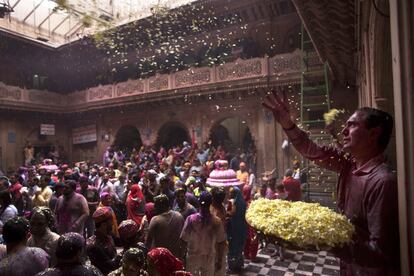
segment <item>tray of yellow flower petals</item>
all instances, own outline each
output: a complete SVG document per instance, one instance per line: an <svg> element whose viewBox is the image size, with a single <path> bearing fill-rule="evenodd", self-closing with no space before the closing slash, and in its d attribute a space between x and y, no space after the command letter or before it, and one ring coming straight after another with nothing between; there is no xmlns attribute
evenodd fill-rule
<svg viewBox="0 0 414 276"><path fill-rule="evenodd" d="M273 242L277 242L284 247L299 250L319 251L343 245L350 241L355 227L350 223L346 217L316 203L296 202L291 202L284 200L277 200L259 199L251 202L246 214L246 220L260 235L264 235L267 239Z"/></svg>

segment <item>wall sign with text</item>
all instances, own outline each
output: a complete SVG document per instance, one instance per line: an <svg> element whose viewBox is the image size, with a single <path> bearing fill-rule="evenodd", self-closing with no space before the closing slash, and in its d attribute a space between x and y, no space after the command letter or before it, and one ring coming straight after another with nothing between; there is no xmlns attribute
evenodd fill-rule
<svg viewBox="0 0 414 276"><path fill-rule="evenodd" d="M81 144L86 143L93 142L97 141L97 136L96 125L94 124L95 125L90 125L82 127L72 129L72 132L73 144Z"/></svg>
<svg viewBox="0 0 414 276"><path fill-rule="evenodd" d="M55 125L53 124L41 124L40 127L40 135L44 135L51 136L55 135Z"/></svg>

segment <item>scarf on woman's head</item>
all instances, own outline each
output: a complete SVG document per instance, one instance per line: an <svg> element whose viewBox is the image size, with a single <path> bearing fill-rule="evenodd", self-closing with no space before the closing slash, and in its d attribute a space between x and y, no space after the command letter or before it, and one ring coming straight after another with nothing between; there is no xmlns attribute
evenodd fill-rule
<svg viewBox="0 0 414 276"><path fill-rule="evenodd" d="M130 199L134 201L140 201L144 199L144 197L140 187L138 184L135 184L131 186L130 194L128 195L128 199Z"/></svg>
<svg viewBox="0 0 414 276"><path fill-rule="evenodd" d="M251 187L247 185L246 184L243 188L242 192L244 200L245 200L247 204L248 203L251 201Z"/></svg>
<svg viewBox="0 0 414 276"><path fill-rule="evenodd" d="M133 220L139 225L140 225L145 211L144 207L145 201L143 194L139 185L135 184L131 186L131 189L126 201L126 206L128 215L128 219L132 219Z"/></svg>
<svg viewBox="0 0 414 276"><path fill-rule="evenodd" d="M182 275L189 275L187 274L176 274L176 271L177 272L184 269L183 263L171 253L168 249L164 248L154 248L148 253L148 257L152 262L154 266L157 271L161 276Z"/></svg>
<svg viewBox="0 0 414 276"><path fill-rule="evenodd" d="M154 215L154 203L150 202L145 205L145 214L147 218L148 222L149 224Z"/></svg>

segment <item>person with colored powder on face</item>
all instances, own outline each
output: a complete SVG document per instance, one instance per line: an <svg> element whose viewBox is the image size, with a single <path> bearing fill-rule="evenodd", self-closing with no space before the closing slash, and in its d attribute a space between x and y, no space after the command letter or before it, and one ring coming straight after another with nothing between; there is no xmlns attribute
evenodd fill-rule
<svg viewBox="0 0 414 276"><path fill-rule="evenodd" d="M249 174L247 170L246 163L244 162L240 162L239 166L239 170L236 172L237 178L238 179L244 184L242 185L248 185L249 183Z"/></svg>
<svg viewBox="0 0 414 276"><path fill-rule="evenodd" d="M88 217L89 213L89 209L88 204L86 200L82 195L75 192L77 184L74 180L66 180L64 183L63 196L59 197L55 208L55 212L57 225L57 229L59 234L63 234L69 232L75 232L84 235L84 224Z"/></svg>
<svg viewBox="0 0 414 276"><path fill-rule="evenodd" d="M107 207L101 207L95 211L93 215L93 219L95 223L95 235L89 238L86 243L86 251L92 265L96 266L101 272L105 275L119 267L120 260L116 253L116 249L114 241L111 235L113 226L112 211Z"/></svg>
<svg viewBox="0 0 414 276"><path fill-rule="evenodd" d="M49 255L51 259L51 264L54 265L56 264L56 258L55 254L58 238L59 240L59 235L53 232L54 228L54 219L52 211L47 207L39 206L41 207L35 207L32 211L30 221L30 231L31 235L27 242L27 246L33 247L37 247L41 248L46 251Z"/></svg>
<svg viewBox="0 0 414 276"><path fill-rule="evenodd" d="M15 217L6 222L3 228L3 236L7 250L7 256L0 261L0 275L14 276L33 275L44 270L49 267L50 261L50 257L43 249L35 247L30 247L26 246L27 240L30 234L29 231L29 223L24 217Z"/></svg>
<svg viewBox="0 0 414 276"><path fill-rule="evenodd" d="M199 200L200 204L200 209L198 213L190 215L186 220L181 235L181 239L187 244L187 270L194 275L198 275L205 276L214 275L214 272L221 269L222 263L221 261L226 239L224 228L219 218L211 214L210 209L213 200L210 192L203 191L200 196Z"/></svg>
<svg viewBox="0 0 414 276"><path fill-rule="evenodd" d="M148 249L156 247L164 247L168 249L177 257L182 260L184 259L184 248L180 236L184 224L184 220L180 213L171 210L168 197L164 193L154 198L154 205L156 216L154 216L149 224L147 239L146 244Z"/></svg>
<svg viewBox="0 0 414 276"><path fill-rule="evenodd" d="M146 254L141 249L137 248L129 248L123 255L121 262L121 267L107 275L110 276L146 276L150 275L145 271L146 258Z"/></svg>
<svg viewBox="0 0 414 276"><path fill-rule="evenodd" d="M70 232L62 235L57 241L56 254L57 260L57 264L53 268L49 268L42 272L35 275L38 276L73 276L77 275L88 276L104 276L95 266L88 264L82 264L82 257L85 247L85 241L84 237L77 233Z"/></svg>

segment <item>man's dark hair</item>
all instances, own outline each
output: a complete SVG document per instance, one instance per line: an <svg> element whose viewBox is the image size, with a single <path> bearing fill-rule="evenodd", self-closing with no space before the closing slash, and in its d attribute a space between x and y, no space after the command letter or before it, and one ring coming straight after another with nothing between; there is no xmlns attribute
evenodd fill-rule
<svg viewBox="0 0 414 276"><path fill-rule="evenodd" d="M16 243L17 244L25 240L29 231L29 224L28 220L22 217L17 217L9 220L4 224L3 229L3 238L6 244L12 243Z"/></svg>
<svg viewBox="0 0 414 276"><path fill-rule="evenodd" d="M63 234L63 235L59 237L57 244L56 251L55 253L57 258L65 260L70 259L74 257L79 253L83 251L85 244L85 240L80 234L71 232L69 233Z"/></svg>
<svg viewBox="0 0 414 276"><path fill-rule="evenodd" d="M50 184L49 183L51 180L51 176L49 175L44 175L46 176L42 176L44 177L44 182L45 180L46 184Z"/></svg>
<svg viewBox="0 0 414 276"><path fill-rule="evenodd" d="M74 180L65 180L65 185L69 185L75 192L77 186L77 182Z"/></svg>
<svg viewBox="0 0 414 276"><path fill-rule="evenodd" d="M49 207L41 206L37 206L35 207L34 207L30 215L30 219L36 214L38 213L44 216L48 226L50 230L55 231L55 222L54 215L50 208Z"/></svg>
<svg viewBox="0 0 414 276"><path fill-rule="evenodd" d="M182 194L181 193L185 195L186 191L184 188L177 188L174 192L175 197L179 196L178 195L178 194Z"/></svg>
<svg viewBox="0 0 414 276"><path fill-rule="evenodd" d="M365 113L365 120L364 118L366 128L369 129L376 127L380 127L382 131L378 139L378 145L382 150L386 149L390 139L393 129L393 117L388 113L384 111L378 109L367 107L363 107L356 110L358 112Z"/></svg>
<svg viewBox="0 0 414 276"><path fill-rule="evenodd" d="M133 184L134 183L139 183L140 179L139 175L137 174L133 174L131 178Z"/></svg>
<svg viewBox="0 0 414 276"><path fill-rule="evenodd" d="M211 191L212 196L212 200L216 205L220 205L224 202L226 194L223 188L214 187Z"/></svg>
<svg viewBox="0 0 414 276"><path fill-rule="evenodd" d="M134 263L140 267L142 268L145 267L146 263L146 254L139 248L128 248L130 249L126 250L122 258L122 263L127 263L129 262Z"/></svg>
<svg viewBox="0 0 414 276"><path fill-rule="evenodd" d="M12 198L10 192L7 190L2 190L4 191L0 191L0 200L2 201L2 205L1 208L3 212L11 203L12 205Z"/></svg>
<svg viewBox="0 0 414 276"><path fill-rule="evenodd" d="M161 214L169 210L170 206L169 198L164 194L157 195L159 196L154 197L154 208L156 212L157 215Z"/></svg>
<svg viewBox="0 0 414 276"><path fill-rule="evenodd" d="M293 176L293 172L292 169L287 169L285 172L285 176L288 177L292 177Z"/></svg>
<svg viewBox="0 0 414 276"><path fill-rule="evenodd" d="M200 206L203 208L209 208L212 203L213 199L212 200L212 195L211 193L207 191L203 191L200 196L199 201Z"/></svg>
<svg viewBox="0 0 414 276"><path fill-rule="evenodd" d="M82 176L79 178L79 182L80 184L83 183L88 183L89 185L89 180L87 176Z"/></svg>

